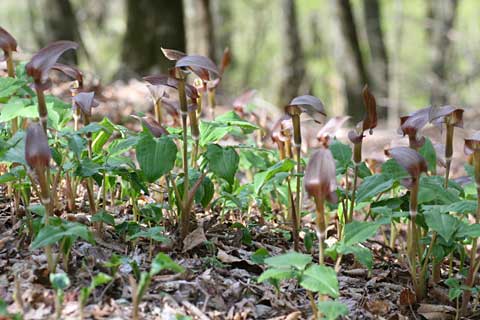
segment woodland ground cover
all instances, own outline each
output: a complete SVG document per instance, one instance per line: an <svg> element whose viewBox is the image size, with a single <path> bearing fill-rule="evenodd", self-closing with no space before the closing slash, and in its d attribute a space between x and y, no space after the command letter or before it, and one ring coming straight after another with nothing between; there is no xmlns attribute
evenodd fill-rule
<svg viewBox="0 0 480 320"><path fill-rule="evenodd" d="M0 261L0 315L8 319L80 318L163 319L300 319L375 318L401 319L422 316L428 319L478 318L478 272L477 239L480 235L478 192L480 184L480 136L478 132L456 140L463 123L463 109L451 106L422 108L400 119L398 133L405 138L406 146L385 146L385 161L372 161L364 146L377 126L376 100L366 86L358 100L364 109L364 119L355 125L347 124L348 117L329 118L320 99L306 94L286 103L281 118L266 122L252 101L254 91L247 91L234 100L232 108L218 108L215 99L224 72L228 72L230 55L227 49L218 65L207 58L164 48L164 55L173 62L170 74L145 76L144 81L152 96L152 113L131 115L137 123L136 131L107 117L99 118L94 115L103 93L90 89L78 68L56 63L61 54L78 46L74 42L62 41L47 45L26 62L13 61L17 43L8 32L0 28L0 42L7 64L7 74L0 79L0 103L2 183ZM465 152L465 176L451 177L453 156L460 157L453 141L461 142ZM443 145L434 144L422 131L427 125L442 133ZM62 82L68 82L70 102L49 93ZM305 141L305 119L316 128L316 143ZM350 127L347 142L335 138L341 126Z"/></svg>

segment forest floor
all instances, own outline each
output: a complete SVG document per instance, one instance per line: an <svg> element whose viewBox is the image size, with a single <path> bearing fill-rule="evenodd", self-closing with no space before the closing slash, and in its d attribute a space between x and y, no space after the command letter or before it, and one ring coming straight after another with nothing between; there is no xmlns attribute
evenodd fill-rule
<svg viewBox="0 0 480 320"><path fill-rule="evenodd" d="M257 283L256 279L264 270L263 266L254 262L252 256L257 249L266 248L272 256L290 250L292 245L285 237L285 226L265 222L254 207L248 216L235 211L223 218L217 213L206 214L198 208L196 223L197 227L183 243L174 243L168 246L152 244L141 240L133 247L117 237L107 226L103 233L95 236L96 246L79 240L74 245L71 256L71 263L67 272L72 284L66 292L63 313L63 319L77 319L79 312L78 295L81 288L89 285L93 273L98 271L109 272L105 265L113 254L127 256L142 265L158 252L163 251L188 271L181 274L162 273L154 277L151 284L140 305L144 319L182 319L181 315L203 320L208 319L308 319L311 315L310 304L305 292L292 281L283 282L279 293L268 283ZM429 288L427 299L420 304L413 301L409 274L406 265L400 260L398 251L387 246L380 237L364 244L371 249L374 256L374 267L370 272L348 256L343 261L338 275L341 299L350 309L349 319L454 319L456 307L448 300L448 288L440 284ZM29 242L21 232L21 222L13 219L10 201L6 196L6 186L0 186L0 297L7 303L9 312L19 312L23 307L24 319L49 319L54 313L54 294L47 276L46 258L42 250L31 251L28 246ZM129 280L133 270L129 263L121 265L114 281L95 292L85 310L86 319L131 319L131 288ZM104 95L108 96L111 105L103 105L97 111L104 115L108 115L118 122L145 106L147 93L137 89L134 83L133 88L117 86L105 89ZM365 153L377 159L383 159L383 146L397 136L396 128L377 130L374 135L365 139ZM67 219L90 224L86 206L85 196L81 195L76 201L80 212L72 215L63 208L57 211L57 215ZM257 225L250 230L251 238L249 244L242 243L242 230L232 228L232 221L246 222ZM133 218L131 206L108 208L118 222ZM454 157L453 175L459 178L463 173L463 162ZM462 137L459 133L454 154L463 154ZM335 241L335 226L332 222L329 229L330 241ZM166 229L174 239L175 230L173 225L165 225ZM303 222L305 226L311 225L310 216L305 216ZM327 264L333 265L335 261L327 260Z"/></svg>

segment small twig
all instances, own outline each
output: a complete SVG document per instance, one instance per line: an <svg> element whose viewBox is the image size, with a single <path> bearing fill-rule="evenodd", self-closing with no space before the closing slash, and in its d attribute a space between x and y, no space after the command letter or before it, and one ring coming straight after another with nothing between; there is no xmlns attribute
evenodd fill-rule
<svg viewBox="0 0 480 320"><path fill-rule="evenodd" d="M192 314L196 316L201 320L209 320L211 319L202 312L202 311L188 301L185 300L181 302L183 306L187 308Z"/></svg>

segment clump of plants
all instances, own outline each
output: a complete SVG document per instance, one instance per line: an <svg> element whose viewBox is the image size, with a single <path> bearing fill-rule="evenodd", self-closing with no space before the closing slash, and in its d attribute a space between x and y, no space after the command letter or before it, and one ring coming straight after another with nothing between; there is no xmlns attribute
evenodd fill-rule
<svg viewBox="0 0 480 320"><path fill-rule="evenodd" d="M294 250L270 257L263 250L252 255L251 261L266 266L257 281L271 283L280 295L285 281L294 282L316 318L335 319L350 312L341 302L337 273L360 264L370 271L374 266L374 253L366 243L373 239L397 254L398 262L409 269L409 285L414 289L412 304L429 298L429 286L447 285L460 315L470 316L479 292L476 280L480 264L477 251L480 234L480 136L478 132L465 139L465 150L471 162L465 166L468 176L459 181L451 177L455 131L463 126L463 109L450 106L422 108L400 119L399 133L408 139L408 147L387 148L385 161L379 160L379 168L368 167L369 156L362 148L366 132L372 133L377 125L376 100L366 85L359 99L365 106L365 116L348 134L349 145L336 137L337 129L346 123L348 116L326 119L326 109L320 99L310 95L297 96L284 107L281 119L271 129L259 116L250 90L235 100L232 108L221 114L216 95L231 58L227 49L218 65L206 57L164 48L164 54L173 63L169 73L144 77L153 100L151 113L132 115L138 125L134 130L105 118L93 117L95 108L100 102L84 82L82 73L77 67L56 63L63 52L77 48L77 44L69 41L54 42L37 52L27 64L14 61L17 42L6 30L0 28L0 45L7 63L7 75L0 79L0 162L6 169L1 172L0 182L8 185L7 198L13 201L12 221L20 221L20 232L30 251L44 250L46 268L56 295L56 318L61 317L64 293L70 283L65 271L72 277L76 261L73 257L79 242L93 246L113 241L121 242L125 259L114 255L107 264L110 276L95 270L78 296L82 319L88 302L95 299L95 288L122 277L117 272L126 259L132 269L129 273L134 320L140 318L140 303L158 274L166 270L181 273L186 269L161 252L190 254L192 240L205 234L205 217L212 217L227 230L225 240L234 234L239 246L250 249L259 244L255 237L261 232L273 233ZM67 102L49 93L56 80L50 77L51 71L60 72L70 81L70 97ZM308 151L302 131L303 116L313 119L319 129L316 148ZM422 129L432 123L444 134L445 152L437 153L430 139L422 134ZM208 256L216 252L215 242L202 239L195 245L208 247ZM445 175L437 175L437 163L445 157ZM149 252L143 262L131 259L144 249ZM200 259L215 262L214 267L220 265L217 256ZM276 150L268 149L270 136ZM461 260L460 268L455 267L455 260Z"/></svg>

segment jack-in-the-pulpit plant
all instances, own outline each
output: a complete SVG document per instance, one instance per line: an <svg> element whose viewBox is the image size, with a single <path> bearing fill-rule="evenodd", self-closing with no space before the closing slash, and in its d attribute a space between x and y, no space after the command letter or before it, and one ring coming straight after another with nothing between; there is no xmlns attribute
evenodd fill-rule
<svg viewBox="0 0 480 320"><path fill-rule="evenodd" d="M358 173L359 167L362 161L362 143L365 136L364 132L368 129L370 134L372 134L374 129L377 125L377 121L376 100L372 93L368 90L368 86L365 86L362 93L365 109L365 118L357 124L355 129L350 131L348 135L349 140L354 144L353 155L354 169L353 186L350 204L348 214L346 217L345 222L350 222L353 218L353 210L355 205L355 201L358 177ZM348 170L346 174L348 175Z"/></svg>
<svg viewBox="0 0 480 320"><path fill-rule="evenodd" d="M336 172L335 161L330 150L322 147L311 155L310 159L306 168L304 180L305 188L309 196L313 198L316 206L316 225L319 242L319 263L324 265L324 241L326 237L325 201L333 202L337 202L336 189Z"/></svg>
<svg viewBox="0 0 480 320"><path fill-rule="evenodd" d="M29 63L25 66L27 74L33 78L35 89L37 94L38 110L40 121L45 132L47 131L47 125L48 113L44 95L44 91L51 86L51 82L49 79L49 72L60 57L65 51L78 48L78 44L71 41L57 41L39 50L31 59Z"/></svg>
<svg viewBox="0 0 480 320"><path fill-rule="evenodd" d="M465 144L464 149L466 154L473 156L474 173L477 192L477 210L475 216L475 223L480 224L480 131L476 131L473 135L465 139ZM474 284L476 276L480 267L480 256L477 256L478 242L478 238L474 238L473 241L470 253L470 264L467 276L464 283L467 287L472 288ZM462 301L461 313L464 314L466 313L471 295L471 290L465 290L463 294Z"/></svg>
<svg viewBox="0 0 480 320"><path fill-rule="evenodd" d="M442 107L432 107L430 113L430 122L438 126L442 127L444 123L446 131L445 138L445 162L446 166L445 179L445 187L448 188L448 184L450 172L453 153L453 148L454 128L456 127L463 128L463 117L464 109L456 108L452 106L444 106Z"/></svg>
<svg viewBox="0 0 480 320"><path fill-rule="evenodd" d="M418 198L420 177L422 173L426 173L428 169L426 161L418 152L411 148L407 147L397 147L385 151L386 155L396 160L409 174L410 178L404 179L403 183L408 189L410 193L409 205L410 209L410 219L407 231L407 257L413 284L418 301L425 297L426 283L426 267L421 263L428 265L429 253L424 261L419 253L419 242L421 237L421 233L417 226L418 202ZM429 251L431 254L431 247Z"/></svg>
<svg viewBox="0 0 480 320"><path fill-rule="evenodd" d="M39 197L41 202L45 208L45 225L49 225L49 219L53 214L53 203L51 194L49 181L50 179L48 170L51 157L51 152L46 134L41 124L37 122L30 124L30 125L27 131L25 145L25 159L29 167L31 181L34 186L38 186ZM50 245L45 247L49 272L54 272L55 268Z"/></svg>
<svg viewBox="0 0 480 320"><path fill-rule="evenodd" d="M298 240L299 218L301 211L300 205L301 189L301 176L302 172L301 155L302 138L301 131L301 121L300 117L302 113L306 113L317 122L320 123L326 115L325 109L322 101L316 97L309 95L303 95L295 98L284 108L286 114L291 118L293 130L293 136L295 155L295 161L297 162L296 171L296 195L291 210L291 220L293 237L296 251L298 248Z"/></svg>
<svg viewBox="0 0 480 320"><path fill-rule="evenodd" d="M12 78L15 77L15 71L13 57L13 52L17 50L17 42L13 36L6 30L0 26L0 49L3 49L4 55L0 60L1 61L6 61L7 67L8 76ZM18 129L18 121L16 117L12 121L12 128L11 128L13 135Z"/></svg>

